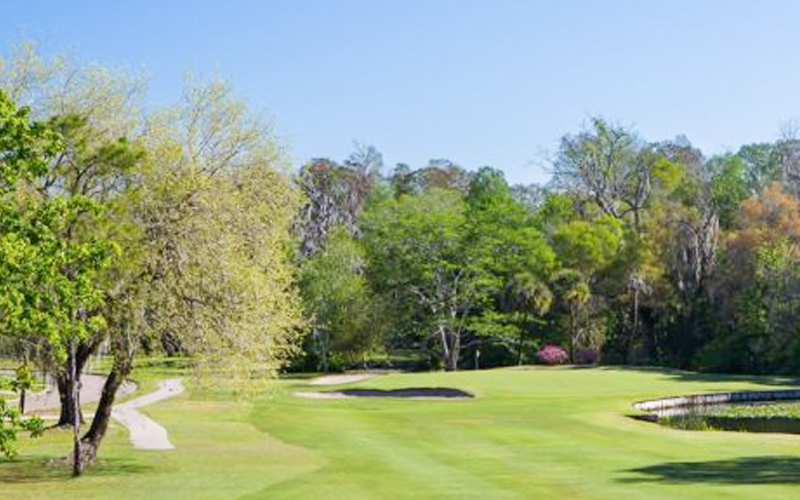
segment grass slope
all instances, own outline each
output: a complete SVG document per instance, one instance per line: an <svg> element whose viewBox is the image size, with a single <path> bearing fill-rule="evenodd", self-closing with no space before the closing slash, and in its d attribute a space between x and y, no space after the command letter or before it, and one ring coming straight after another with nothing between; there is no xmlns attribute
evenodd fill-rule
<svg viewBox="0 0 800 500"><path fill-rule="evenodd" d="M509 369L474 372L389 375L347 386L389 389L414 386L449 386L470 390L480 397L464 401L360 400L306 400L289 397L291 391L306 387L303 380L283 381L273 396L250 404L183 397L157 404L146 411L169 429L178 449L170 452L132 451L122 431L115 429L101 453L105 460L85 477L69 481L64 470L46 464L45 458L66 454L66 433L23 444L23 455L15 462L0 462L0 495L4 499L72 498L165 499L481 499L617 499L800 498L800 437L794 436L672 430L628 418L633 401L652 397L719 390L779 388L789 380L711 376L653 370L543 368L526 370Z"/></svg>

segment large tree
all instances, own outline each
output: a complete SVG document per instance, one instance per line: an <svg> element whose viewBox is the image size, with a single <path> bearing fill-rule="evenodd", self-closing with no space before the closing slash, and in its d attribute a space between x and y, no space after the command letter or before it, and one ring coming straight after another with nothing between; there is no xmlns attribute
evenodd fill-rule
<svg viewBox="0 0 800 500"><path fill-rule="evenodd" d="M324 248L303 262L301 269L299 284L304 303L304 309L309 318L311 333L307 343L316 362L316 369L327 371L332 365L332 356L339 363L353 364L379 345L381 331L376 302L365 275L366 261L364 252L359 243L342 227L333 230Z"/></svg>
<svg viewBox="0 0 800 500"><path fill-rule="evenodd" d="M407 309L406 324L427 332L426 338L435 343L442 365L449 370L457 369L467 329L467 318L471 311L487 299L487 275L482 257L474 255L465 244L468 231L465 202L460 193L450 190L433 189L418 195L405 195L395 199L384 200L364 215L364 235L370 266L370 277L377 290L393 297L397 307Z"/></svg>
<svg viewBox="0 0 800 500"><path fill-rule="evenodd" d="M0 316L4 333L25 339L38 339L50 348L50 355L67 366L66 374L73 392L73 406L78 406L76 359L77 345L105 327L106 323L101 311L105 298L97 280L99 273L108 265L115 248L111 243L94 235L86 235L81 239L73 234L86 219L91 219L104 208L85 196L58 195L43 197L32 187L48 174L51 160L63 147L58 135L42 123L29 123L26 108L16 111L14 103L0 90L0 177L2 181L0 213L0 282ZM81 474L78 412L73 407L75 445L74 474Z"/></svg>
<svg viewBox="0 0 800 500"><path fill-rule="evenodd" d="M301 197L291 184L286 158L268 128L257 122L223 84L189 85L180 105L148 116L146 126L137 127L138 113L129 106L131 94L110 72L75 72L62 79L63 63L60 59L48 67L28 49L14 66L16 78L4 73L2 84L36 105L36 114L50 122L41 128L60 131L64 148L30 152L39 170L25 182L24 199L41 207L67 206L66 216L51 215L59 230L55 243L69 249L91 242L113 241L123 254L104 253L105 257L83 260L104 265L81 272L78 266L64 264L75 284L93 292L90 297L73 292L75 322L87 324L74 335L62 327L68 355L62 355L61 336L46 336L39 342L50 366L68 382L60 385L67 410L77 408L76 389L83 361L105 341L114 360L90 428L80 441L81 452L75 461L76 472L93 460L107 430L116 391L133 367L134 354L147 338L171 337L196 358L199 371L228 374L226 381L242 381L237 387L271 376L293 352L303 324L287 244ZM79 411L68 416L77 433L80 424ZM8 182L14 181L13 170L5 169ZM77 258L69 252L60 252L59 258ZM62 94L50 92L63 83ZM69 291L64 284L55 291Z"/></svg>
<svg viewBox="0 0 800 500"><path fill-rule="evenodd" d="M85 217L63 234L78 241L93 235L117 240L118 233L130 232L130 225L125 213L129 206L131 197L142 177L143 151L138 140L143 131L140 103L144 87L143 79L123 72L112 71L96 65L82 63L62 55L45 59L34 44L22 44L4 64L6 71L0 72L0 84L15 100L29 104L32 116L43 121L60 134L64 148L50 159L48 168L32 187L43 199L57 197L84 198L107 208L90 219ZM71 425L77 419L73 412L78 407L73 400L74 389L71 384L67 366L52 355L53 351L46 341L23 345L39 364L56 379L62 404L59 425ZM78 341L76 348L75 369L79 377L89 358L108 337L104 329ZM105 293L110 294L116 289L114 283L104 282Z"/></svg>

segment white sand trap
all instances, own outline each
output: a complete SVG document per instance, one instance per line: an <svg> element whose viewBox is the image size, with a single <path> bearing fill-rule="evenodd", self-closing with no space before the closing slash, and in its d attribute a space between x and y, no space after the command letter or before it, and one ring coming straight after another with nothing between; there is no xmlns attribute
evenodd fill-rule
<svg viewBox="0 0 800 500"><path fill-rule="evenodd" d="M151 450L166 450L175 448L169 439L166 429L156 422L138 411L139 407L149 405L175 396L183 392L184 388L180 379L169 379L160 382L158 390L113 407L111 416L129 430L131 442L135 448Z"/></svg>
<svg viewBox="0 0 800 500"><path fill-rule="evenodd" d="M309 399L343 399L348 397L339 392L326 392L304 391L300 391L298 392L293 392L291 396L295 397Z"/></svg>
<svg viewBox="0 0 800 500"><path fill-rule="evenodd" d="M336 385L355 382L372 378L378 375L374 373L355 373L351 374L329 375L316 378L309 382L309 385Z"/></svg>

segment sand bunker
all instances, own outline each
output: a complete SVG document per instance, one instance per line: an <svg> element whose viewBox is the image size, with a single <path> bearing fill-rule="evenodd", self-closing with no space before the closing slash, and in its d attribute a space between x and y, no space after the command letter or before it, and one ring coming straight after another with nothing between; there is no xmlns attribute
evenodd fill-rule
<svg viewBox="0 0 800 500"><path fill-rule="evenodd" d="M473 394L459 389L439 387L418 387L420 388L380 389L371 389L367 388L351 389L346 389L338 391L314 392L297 392L293 394L296 397L316 399L370 398L398 398L421 399L470 399L475 397Z"/></svg>
<svg viewBox="0 0 800 500"><path fill-rule="evenodd" d="M309 382L309 385L335 385L355 382L372 378L378 374L373 373L353 373L349 374L330 375L319 377Z"/></svg>

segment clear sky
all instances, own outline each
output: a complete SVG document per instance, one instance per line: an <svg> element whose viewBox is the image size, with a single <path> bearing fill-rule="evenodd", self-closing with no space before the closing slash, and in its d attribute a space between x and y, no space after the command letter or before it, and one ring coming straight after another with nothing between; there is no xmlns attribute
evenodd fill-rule
<svg viewBox="0 0 800 500"><path fill-rule="evenodd" d="M800 116L800 1L752 0L515 1L511 0L127 0L8 0L3 3L0 25L0 52L21 41L37 38L49 52L68 51L85 60L146 71L150 77L151 103L166 103L178 97L185 72L227 78L254 109L269 114L297 163L312 157L346 158L355 141L376 145L390 167L398 161L421 167L429 158L448 158L470 169L487 164L504 170L512 182L541 182L547 179L541 159L555 150L562 134L579 130L590 116L600 115L638 131L646 140L665 140L682 133L708 154L734 150L743 143L774 140L783 124Z"/></svg>

